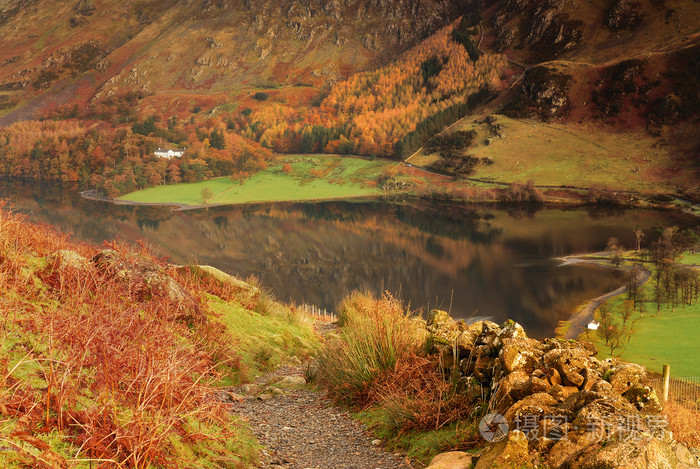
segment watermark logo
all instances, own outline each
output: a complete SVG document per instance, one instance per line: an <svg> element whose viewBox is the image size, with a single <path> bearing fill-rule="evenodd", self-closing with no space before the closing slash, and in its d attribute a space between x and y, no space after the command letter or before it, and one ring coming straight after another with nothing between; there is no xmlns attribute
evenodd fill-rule
<svg viewBox="0 0 700 469"><path fill-rule="evenodd" d="M507 420L499 413L490 413L482 418L479 424L479 430L481 435L486 441L493 442L497 442L502 440L508 435L509 427Z"/></svg>

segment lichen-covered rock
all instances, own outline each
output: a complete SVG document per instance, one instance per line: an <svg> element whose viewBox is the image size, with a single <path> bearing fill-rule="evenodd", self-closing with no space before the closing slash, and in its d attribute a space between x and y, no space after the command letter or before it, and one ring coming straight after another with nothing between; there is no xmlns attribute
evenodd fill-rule
<svg viewBox="0 0 700 469"><path fill-rule="evenodd" d="M590 354L588 351L582 348L570 348L566 349L555 349L548 352L543 356L543 361L546 368L553 369L557 371L564 385L581 386L584 382L583 370L587 367Z"/></svg>
<svg viewBox="0 0 700 469"><path fill-rule="evenodd" d="M637 469L641 468L656 469L678 468L678 461L670 445L665 444L657 438L647 437L642 437L637 439L625 440L610 440L591 445L585 448L581 452L571 457L560 467L570 469L604 468L627 469Z"/></svg>
<svg viewBox="0 0 700 469"><path fill-rule="evenodd" d="M586 428L578 429L568 428L554 444L550 448L546 456L546 461L550 467L559 467L567 460L585 448L600 441L605 435L605 429L601 423L593 423Z"/></svg>
<svg viewBox="0 0 700 469"><path fill-rule="evenodd" d="M64 269L69 268L79 270L88 270L91 266L90 261L83 256L73 251L67 250L59 250L46 258L49 263L55 263L59 268Z"/></svg>
<svg viewBox="0 0 700 469"><path fill-rule="evenodd" d="M509 372L520 370L531 372L538 368L542 354L540 344L537 340L522 338L509 338L503 339L503 345L499 354L499 358L505 370Z"/></svg>
<svg viewBox="0 0 700 469"><path fill-rule="evenodd" d="M92 262L99 272L131 284L136 300L145 300L158 296L167 299L174 307L177 316L181 319L188 321L205 321L206 319L198 303L189 292L169 275L163 266L159 265L140 254L131 252L125 254L112 249L105 249L92 258Z"/></svg>
<svg viewBox="0 0 700 469"><path fill-rule="evenodd" d="M527 467L534 463L563 468L685 467L683 460L692 461L692 453L671 446L668 432L662 426L654 428L649 418L659 418L660 405L653 390L643 386L647 371L639 365L622 362L616 359L596 360L597 349L592 343L555 339L540 341L526 338L520 326L509 322L501 326L485 321L468 325L451 319L445 312L435 311L428 323L429 333L451 338L451 345L435 345L444 366L454 369L455 357L459 359L459 391L473 401L488 400L490 410L502 414L510 425L511 432L506 440L490 444L479 459L476 468L510 466ZM658 457L661 465L643 465L653 457ZM603 441L617 442L610 449ZM636 440L644 442L636 449ZM461 342L461 337L468 337L468 342Z"/></svg>
<svg viewBox="0 0 700 469"><path fill-rule="evenodd" d="M514 371L499 381L496 385L496 391L494 401L494 407L499 413L503 413L516 402L528 395L530 378L529 374L523 371Z"/></svg>
<svg viewBox="0 0 700 469"><path fill-rule="evenodd" d="M615 391L621 394L636 386L642 386L647 378L646 368L638 364L616 361L614 361L611 367L607 370L603 376L612 386Z"/></svg>
<svg viewBox="0 0 700 469"><path fill-rule="evenodd" d="M563 386L556 384L550 387L546 392L559 402L562 402L571 396L579 392L578 388L574 386Z"/></svg>
<svg viewBox="0 0 700 469"><path fill-rule="evenodd" d="M479 346L487 346L494 350L495 345L500 328L497 324L490 321L478 321L471 324L468 324L463 321L455 321L447 312L440 310L432 310L426 323L428 332L434 346L443 345L457 348L458 358L468 358L473 355L473 350Z"/></svg>
<svg viewBox="0 0 700 469"><path fill-rule="evenodd" d="M650 413L657 413L663 411L663 406L659 400L654 389L652 387L644 386L633 386L624 393L623 392L623 397L638 409Z"/></svg>
<svg viewBox="0 0 700 469"><path fill-rule="evenodd" d="M557 401L550 395L546 393L536 393L526 397L512 405L504 414L504 416L512 428L519 421L523 420L523 417L533 415L540 417L556 415L561 415L561 412L556 409Z"/></svg>
<svg viewBox="0 0 700 469"><path fill-rule="evenodd" d="M532 462L529 455L528 446L528 440L525 434L521 431L516 430L509 432L508 437L494 444L490 445L480 457L474 469L491 469L497 467L532 467Z"/></svg>

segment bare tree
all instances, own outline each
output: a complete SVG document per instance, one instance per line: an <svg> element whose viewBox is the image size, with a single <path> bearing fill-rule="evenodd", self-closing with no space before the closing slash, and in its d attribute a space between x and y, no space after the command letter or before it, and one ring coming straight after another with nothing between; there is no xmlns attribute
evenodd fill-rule
<svg viewBox="0 0 700 469"><path fill-rule="evenodd" d="M619 243L618 239L612 236L608 241L606 248L611 258L611 262L616 266L618 266L622 263L623 257L623 250Z"/></svg>
<svg viewBox="0 0 700 469"><path fill-rule="evenodd" d="M620 316L623 321L623 327L631 317L634 310L634 301L629 299L628 300L624 300L619 311Z"/></svg>
<svg viewBox="0 0 700 469"><path fill-rule="evenodd" d="M204 187L201 192L201 196L202 200L205 205L209 203L209 201L213 198L214 194L213 194L212 190L207 187Z"/></svg>
<svg viewBox="0 0 700 469"><path fill-rule="evenodd" d="M641 242L644 237L645 237L645 233L640 229L636 229L634 230L635 238L635 242L636 252L639 252L641 249Z"/></svg>

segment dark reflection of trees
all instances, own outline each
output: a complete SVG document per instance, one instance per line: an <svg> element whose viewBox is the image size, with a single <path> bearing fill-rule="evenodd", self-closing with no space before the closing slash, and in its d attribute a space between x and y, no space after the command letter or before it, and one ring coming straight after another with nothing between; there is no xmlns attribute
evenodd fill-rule
<svg viewBox="0 0 700 469"><path fill-rule="evenodd" d="M503 209L513 218L517 220L524 219L530 219L534 218L539 211L543 209L543 204L519 204L515 205L511 204L505 205L499 205L498 207Z"/></svg>
<svg viewBox="0 0 700 469"><path fill-rule="evenodd" d="M598 219L615 216L619 216L623 215L628 208L624 206L620 205L592 205L587 208L588 216L592 219Z"/></svg>
<svg viewBox="0 0 700 469"><path fill-rule="evenodd" d="M408 205L393 206L389 208L396 217L398 221L414 227L425 233L455 239L466 239L472 242L482 244L490 244L499 238L501 234L501 230L497 228L492 228L486 221L493 217L489 214L468 206L441 202L430 204L419 202L416 206Z"/></svg>

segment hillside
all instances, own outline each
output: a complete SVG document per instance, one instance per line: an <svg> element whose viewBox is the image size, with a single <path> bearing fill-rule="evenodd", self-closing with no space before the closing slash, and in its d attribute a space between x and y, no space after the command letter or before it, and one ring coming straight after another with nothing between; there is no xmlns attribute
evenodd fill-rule
<svg viewBox="0 0 700 469"><path fill-rule="evenodd" d="M155 257L145 249L113 243L103 248L71 242L67 237L47 227L31 225L2 206L0 213L0 309L3 319L0 347L0 412L2 416L0 464L4 467L91 467L94 462L102 467L250 467L258 458L258 444L243 421L231 414L225 387L243 383L279 365L307 358L320 347L306 317L273 301L263 290L207 266L174 266Z"/></svg>
<svg viewBox="0 0 700 469"><path fill-rule="evenodd" d="M698 152L700 148L700 81L698 3L683 1L651 1L535 2L523 0L495 3L483 10L481 51L504 53L519 75L514 85L496 100L476 114L466 117L437 140L422 149L410 163L454 172L455 155L470 162L468 174L479 180L506 183L532 181L537 185L586 188L601 187L638 192L675 192L696 200L700 195L698 183ZM449 150L454 130L471 136L470 143Z"/></svg>
<svg viewBox="0 0 700 469"><path fill-rule="evenodd" d="M113 197L160 184L191 183L222 175L241 180L268 167L273 152L345 154L410 159L410 163L461 178L473 177L466 192L480 192L483 183L507 184L532 182L541 188L621 191L699 200L698 174L700 87L698 3L690 0L490 1L415 0L411 2L352 0L328 2L242 2L188 1L116 3L111 1L50 4L42 0L15 0L0 3L0 156L0 176L78 183ZM184 158L164 162L152 155L159 146L187 148ZM506 115L496 125L491 115Z"/></svg>
<svg viewBox="0 0 700 469"><path fill-rule="evenodd" d="M241 109L258 88L271 89L282 99L307 101L323 87L348 77L351 73L381 65L461 14L459 2L452 0L415 0L410 2L353 0L301 2L297 1L227 2L212 0L172 0L166 1L140 0L128 2L83 0L72 2L51 2L47 0L10 0L0 3L0 91L0 111L7 115L0 122L4 124L39 116L56 105L76 103L82 105L100 98L131 91L154 95L149 102L155 109L170 114L182 114L197 105L209 108L239 100Z"/></svg>

